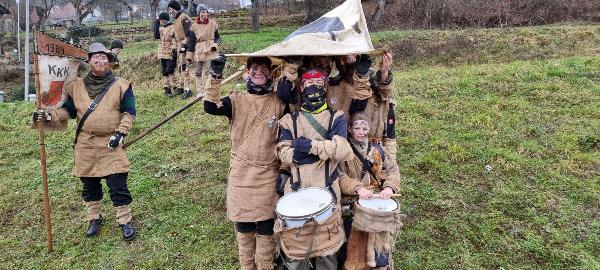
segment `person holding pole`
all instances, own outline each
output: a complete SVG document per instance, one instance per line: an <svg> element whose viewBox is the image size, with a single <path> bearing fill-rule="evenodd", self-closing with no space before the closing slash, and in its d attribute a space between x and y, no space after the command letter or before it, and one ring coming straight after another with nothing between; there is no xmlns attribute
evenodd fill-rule
<svg viewBox="0 0 600 270"><path fill-rule="evenodd" d="M33 114L34 122L42 121L54 124L67 119L77 118L78 122L75 136L74 149L74 163L73 175L80 178L83 185L82 196L87 208L87 218L89 225L85 233L89 237L97 235L100 231L103 221L101 209L101 200L103 196L101 179L104 178L110 191L110 197L116 212L116 219L122 230L123 238L127 240L133 240L137 234L131 221L132 217L130 205L132 198L127 183L129 168L129 162L125 151L121 146L124 138L129 132L132 127L136 116L135 99L130 81L114 76L109 65L112 60L112 54L100 43L94 43L89 46L88 55L88 61L91 71L83 78L72 81L65 86L65 90L68 94L67 100L59 109L38 109Z"/></svg>
<svg viewBox="0 0 600 270"><path fill-rule="evenodd" d="M271 60L267 57L252 57L247 60L248 77L246 81L247 93L231 92L228 96L220 97L219 90L225 61L225 57L221 56L211 61L211 77L204 96L204 111L213 115L226 116L229 120L231 131L231 142L230 163L227 192L227 210L228 218L235 223L240 265L242 270L269 270L274 268L275 242L273 235L274 211L278 196L276 192L276 180L279 176L280 165L274 152L277 141L277 120L289 110L287 97L294 96L288 92L292 91L298 65L286 64L280 78L274 83L271 75L273 71Z"/></svg>

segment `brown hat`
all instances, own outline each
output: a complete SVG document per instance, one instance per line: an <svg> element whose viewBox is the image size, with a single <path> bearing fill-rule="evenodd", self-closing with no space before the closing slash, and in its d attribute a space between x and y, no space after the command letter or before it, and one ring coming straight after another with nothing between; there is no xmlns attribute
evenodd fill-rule
<svg viewBox="0 0 600 270"><path fill-rule="evenodd" d="M357 112L352 115L350 120L348 124L350 125L348 126L352 126L355 121L364 121L369 122L369 118L368 117L365 113L361 111L362 112Z"/></svg>

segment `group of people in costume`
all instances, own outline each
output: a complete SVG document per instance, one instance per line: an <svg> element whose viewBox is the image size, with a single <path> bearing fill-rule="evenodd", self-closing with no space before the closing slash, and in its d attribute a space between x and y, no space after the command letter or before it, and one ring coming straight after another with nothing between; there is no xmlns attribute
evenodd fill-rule
<svg viewBox="0 0 600 270"><path fill-rule="evenodd" d="M169 3L169 13L161 12L155 25L155 38L159 39L158 54L162 69L164 95L191 97L188 68L194 63L198 93L203 94L204 111L211 115L227 117L231 130L230 163L227 190L227 217L235 223L236 238L241 269L273 270L277 263L291 270L326 269L392 269L393 236L401 226L398 210L382 216L377 212L360 206L356 201L376 198L389 199L400 192L400 176L396 158L394 99L394 87L391 69L393 56L385 52L381 54L378 69L373 69L370 55L310 56L293 56L280 59L265 57L250 57L245 61L247 72L245 77L246 91L234 91L223 97L219 93L227 58L217 53L220 40L217 23L210 19L205 9L200 10L194 23L175 0ZM90 237L98 234L104 219L101 210L102 188L100 180L105 178L125 241L136 237L130 206L132 198L127 186L129 163L125 150L121 146L136 117L135 99L131 83L112 74L116 57L100 43L90 44L88 61L91 70L87 75L65 85L68 99L60 109L35 110L33 120L52 125L77 117L77 125L74 146L75 165L72 173L81 179L89 224L85 234ZM310 220L301 226L292 227L275 211L279 198L309 188L326 190L332 199L331 214L323 221ZM360 255L361 262L352 262L356 253Z"/></svg>
<svg viewBox="0 0 600 270"><path fill-rule="evenodd" d="M203 5L199 6L197 19L193 21L188 14L183 11L181 6L177 1L173 1L168 4L168 12L161 12L153 25L154 38L159 40L157 56L160 61L163 79L163 89L166 96L173 97L181 95L182 99L187 99L193 95L190 85L190 69L193 64L195 68L194 71L196 88L199 94L204 93L204 83L207 81L210 61L218 55L218 48L221 42L216 21L210 18L208 11Z"/></svg>
<svg viewBox="0 0 600 270"><path fill-rule="evenodd" d="M392 56L388 53L382 53L379 70L371 70L372 58L368 55L286 57L276 66L269 57L250 57L247 61L246 92L235 91L224 97L219 96L225 58L221 56L211 62L211 75L204 97L204 110L209 114L228 117L231 130L231 146L227 196L228 218L235 223L237 244L241 269L273 269L276 258L288 269L344 269L348 252L347 243L353 234L361 240L353 245L363 245L365 269L372 268L391 269L391 252L393 245L393 235L401 225L397 212L392 213L379 230L355 230L352 224L357 199L389 198L400 191L400 177L396 158L394 100L394 90L391 70ZM328 191L334 199L333 214L321 223L311 222L315 226L288 227L285 218L276 214L276 204L281 197L306 188L319 188ZM359 222L370 227L368 218ZM337 75L333 76L333 67L337 68Z"/></svg>

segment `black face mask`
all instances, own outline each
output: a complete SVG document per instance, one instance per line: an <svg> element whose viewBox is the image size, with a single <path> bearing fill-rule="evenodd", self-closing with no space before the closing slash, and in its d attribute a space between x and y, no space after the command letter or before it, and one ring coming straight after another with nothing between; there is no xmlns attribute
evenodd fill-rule
<svg viewBox="0 0 600 270"><path fill-rule="evenodd" d="M301 104L302 109L309 112L313 112L318 110L322 108L326 102L325 89L320 86L313 85L304 89L302 93L302 106Z"/></svg>
<svg viewBox="0 0 600 270"><path fill-rule="evenodd" d="M262 95L268 93L271 89L272 84L272 80L270 78L265 85L260 86L255 84L251 81L250 77L248 77L246 81L246 85L249 93L252 94Z"/></svg>

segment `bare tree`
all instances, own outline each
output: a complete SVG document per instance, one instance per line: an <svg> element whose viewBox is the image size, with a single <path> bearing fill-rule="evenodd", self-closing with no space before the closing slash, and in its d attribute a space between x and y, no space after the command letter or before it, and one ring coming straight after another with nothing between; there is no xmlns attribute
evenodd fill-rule
<svg viewBox="0 0 600 270"><path fill-rule="evenodd" d="M252 32L257 33L259 30L260 23L259 20L260 4L259 0L251 0L252 6Z"/></svg>
<svg viewBox="0 0 600 270"><path fill-rule="evenodd" d="M304 0L304 23L305 25L310 23L313 19L314 15L313 6L314 5L313 0Z"/></svg>
<svg viewBox="0 0 600 270"><path fill-rule="evenodd" d="M160 1L161 0L151 0L149 1L150 5L150 19L155 19L156 15L157 17L157 12Z"/></svg>
<svg viewBox="0 0 600 270"><path fill-rule="evenodd" d="M371 25L374 30L375 30L378 28L379 22L382 16L384 15L385 11L385 5L386 5L388 1L386 0L377 0L377 7L371 19Z"/></svg>

